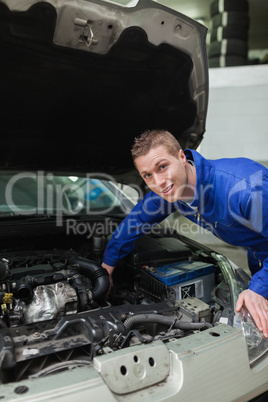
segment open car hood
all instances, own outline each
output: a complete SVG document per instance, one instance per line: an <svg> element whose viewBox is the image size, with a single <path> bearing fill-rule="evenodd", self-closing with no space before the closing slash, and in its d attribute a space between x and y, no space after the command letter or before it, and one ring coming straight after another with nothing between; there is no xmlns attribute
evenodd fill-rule
<svg viewBox="0 0 268 402"><path fill-rule="evenodd" d="M133 7L98 0L92 1L65 1L51 0L44 2L34 0L30 1L0 0L1 97L3 101L1 109L1 146L2 152L0 166L6 169L21 168L92 171L102 171L118 173L133 168L130 151L134 138L146 129L163 128L172 132L184 147L197 148L204 134L208 97L208 73L205 44L206 27L173 10L149 0L143 0Z"/></svg>

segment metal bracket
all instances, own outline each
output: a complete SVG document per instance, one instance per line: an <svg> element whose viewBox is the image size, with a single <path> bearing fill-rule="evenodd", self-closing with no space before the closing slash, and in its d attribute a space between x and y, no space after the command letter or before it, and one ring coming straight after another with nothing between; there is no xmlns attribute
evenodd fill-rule
<svg viewBox="0 0 268 402"><path fill-rule="evenodd" d="M90 46L98 43L98 41L99 40L95 39L93 31L91 26L90 21L78 17L74 19L74 24L78 26L83 27L84 29L83 33L80 35L79 40L80 43L84 43L87 47L91 47Z"/></svg>
<svg viewBox="0 0 268 402"><path fill-rule="evenodd" d="M130 347L118 350L116 353L110 353L100 356L96 356L93 360L93 365L112 392L121 395L140 390L164 381L168 377L170 370L170 362L169 351L165 345L165 344L160 341L156 341L149 345L143 344Z"/></svg>

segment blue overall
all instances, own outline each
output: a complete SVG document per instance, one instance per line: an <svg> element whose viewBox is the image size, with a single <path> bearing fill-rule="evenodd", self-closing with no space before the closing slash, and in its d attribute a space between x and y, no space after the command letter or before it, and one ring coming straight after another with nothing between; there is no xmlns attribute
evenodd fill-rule
<svg viewBox="0 0 268 402"><path fill-rule="evenodd" d="M197 178L194 198L190 204L180 201L173 203L168 202L153 192L149 192L133 209L115 230L106 248L103 261L110 266L115 266L121 258L127 255L134 247L136 239L148 232L149 228L165 219L168 215L177 210L190 220L207 229L222 240L232 245L245 247L248 251L248 263L252 274L249 289L263 296L268 298L268 169L254 161L244 158L209 160L205 159L197 151L186 149L185 154L188 160L192 160L195 164Z"/></svg>

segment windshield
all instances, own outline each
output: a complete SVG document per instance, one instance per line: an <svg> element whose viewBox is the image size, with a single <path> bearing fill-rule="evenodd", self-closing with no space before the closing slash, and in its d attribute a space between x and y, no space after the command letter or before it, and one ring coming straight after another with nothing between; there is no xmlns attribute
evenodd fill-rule
<svg viewBox="0 0 268 402"><path fill-rule="evenodd" d="M12 215L53 214L65 214L69 215L82 214L107 214L120 215L128 213L134 204L126 194L122 190L122 186L119 185L108 176L94 177L88 175L84 177L65 175L58 176L51 173L37 172L13 172L0 175L0 216Z"/></svg>

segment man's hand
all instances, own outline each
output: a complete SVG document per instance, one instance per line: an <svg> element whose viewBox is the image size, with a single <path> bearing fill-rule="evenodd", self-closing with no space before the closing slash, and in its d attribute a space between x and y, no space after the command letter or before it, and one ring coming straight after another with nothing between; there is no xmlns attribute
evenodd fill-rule
<svg viewBox="0 0 268 402"><path fill-rule="evenodd" d="M244 304L252 316L256 324L260 331L262 331L265 337L268 337L268 301L262 296L254 292L249 289L247 289L240 294L236 305L236 311L240 311L243 305Z"/></svg>
<svg viewBox="0 0 268 402"><path fill-rule="evenodd" d="M106 269L107 270L109 274L110 286L106 297L108 297L110 293L112 286L113 288L113 283L112 274L115 268L115 267L110 266L106 264L103 261L102 266L102 267Z"/></svg>

